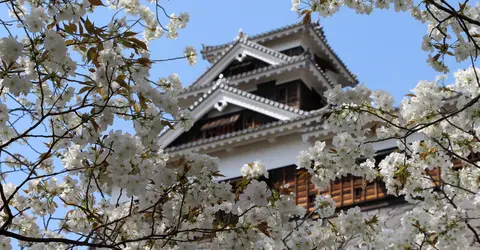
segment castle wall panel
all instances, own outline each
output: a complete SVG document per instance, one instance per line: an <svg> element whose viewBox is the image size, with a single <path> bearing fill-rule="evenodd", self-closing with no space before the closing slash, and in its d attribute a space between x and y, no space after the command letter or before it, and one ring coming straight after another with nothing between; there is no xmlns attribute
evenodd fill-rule
<svg viewBox="0 0 480 250"><path fill-rule="evenodd" d="M230 152L222 151L209 154L220 159L221 173L226 176L221 179L231 179L240 176L240 169L244 164L249 163L255 160L259 160L263 163L267 169L272 169L292 165L296 163L296 159L300 151L308 148L310 144L301 140L301 136L297 135L291 135L278 138L273 142L262 141L245 146L235 148Z"/></svg>

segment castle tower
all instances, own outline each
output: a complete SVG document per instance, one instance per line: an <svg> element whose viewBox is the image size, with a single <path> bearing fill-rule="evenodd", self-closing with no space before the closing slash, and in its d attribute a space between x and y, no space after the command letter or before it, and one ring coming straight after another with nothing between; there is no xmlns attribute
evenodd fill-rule
<svg viewBox="0 0 480 250"><path fill-rule="evenodd" d="M240 176L240 168L246 163L259 160L264 163L269 172L271 182L278 185L289 184L289 189L297 194L296 203L313 210L313 201L318 194L330 194L340 208L356 205L365 207L392 202L382 183L367 183L361 178L347 176L332 183L329 189L321 192L311 184L307 175L296 169L295 163L299 152L311 146L318 140L330 140L333 132L325 130L321 124L326 101L323 95L325 91L339 85L344 87L357 85L357 80L328 44L321 27L317 22L307 25L298 23L248 37L242 30L231 43L214 46L204 46L202 52L203 58L211 63L211 67L179 95L180 105L191 109L195 121L194 125L189 131L185 131L179 126L166 132L161 136L160 141L165 151L174 156L183 152L192 151L208 154L220 158L220 173L226 176L222 179L233 181ZM376 145L380 158L383 151L395 147L395 142Z"/></svg>

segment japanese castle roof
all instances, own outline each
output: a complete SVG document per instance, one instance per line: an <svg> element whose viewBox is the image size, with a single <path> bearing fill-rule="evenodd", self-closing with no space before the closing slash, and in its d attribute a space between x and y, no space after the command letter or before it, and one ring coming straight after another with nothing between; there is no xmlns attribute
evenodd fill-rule
<svg viewBox="0 0 480 250"><path fill-rule="evenodd" d="M249 37L241 33L233 42L215 46L204 46L202 52L204 59L209 59L212 64L195 82L181 92L178 97L180 99L192 97L196 97L196 101L189 106L195 123L215 108L220 101L257 112L277 120L258 127L245 129L169 147L171 143L185 132L180 124L176 124L174 129L170 129L161 135L161 147L167 152L174 154L181 153L185 151L209 151L221 147L259 139L270 139L282 134L298 133L305 134L301 139L307 139L312 136L319 136L329 132L318 127L327 108L311 111L301 110L242 90L237 86L250 81L269 77L301 69L315 79L317 88L329 89L334 87L335 82L329 77L325 71L316 64L312 53L308 48L299 56L288 56L263 45L263 43L300 32L306 33L311 41L320 46L316 48L321 51L346 80L342 82L342 86L354 86L357 82L356 78L336 55L326 41L323 30L318 23L306 25L297 23ZM238 59L239 54L250 56L265 62L269 65L264 67L224 78L221 74L230 63Z"/></svg>
<svg viewBox="0 0 480 250"><path fill-rule="evenodd" d="M337 61L340 65L333 64L341 70L345 70L345 75L351 82L355 83L357 82L357 78L348 68L329 45L324 33L323 29L319 22L315 22L305 25L301 22L289 25L251 36L247 37L248 41L252 42L256 44L261 44L265 42L281 38L281 37L293 35L300 32L306 32L313 37L314 40L325 48L322 48L333 62ZM215 63L237 42L235 41L223 44L211 46L203 46L201 53L204 59L207 59L213 55L218 56L211 62Z"/></svg>

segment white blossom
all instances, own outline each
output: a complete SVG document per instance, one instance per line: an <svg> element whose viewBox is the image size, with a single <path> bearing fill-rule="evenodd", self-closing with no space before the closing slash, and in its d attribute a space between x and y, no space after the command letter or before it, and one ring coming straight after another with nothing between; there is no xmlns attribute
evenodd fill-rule
<svg viewBox="0 0 480 250"><path fill-rule="evenodd" d="M258 178L262 176L265 176L267 179L269 175L262 162L258 161L254 161L253 163L248 164L244 164L240 171L241 171L242 176L248 178Z"/></svg>
<svg viewBox="0 0 480 250"><path fill-rule="evenodd" d="M9 36L11 37L5 37L0 39L0 59L8 63L15 61L21 56L23 48L24 47L22 43L18 42L16 38Z"/></svg>
<svg viewBox="0 0 480 250"><path fill-rule="evenodd" d="M184 54L187 59L189 64L192 66L194 66L197 62L197 53L194 47L188 46L185 49Z"/></svg>

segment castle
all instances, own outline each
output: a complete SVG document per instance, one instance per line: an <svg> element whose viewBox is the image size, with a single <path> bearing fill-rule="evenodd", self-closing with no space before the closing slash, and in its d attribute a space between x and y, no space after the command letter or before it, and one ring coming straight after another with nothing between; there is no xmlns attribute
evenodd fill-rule
<svg viewBox="0 0 480 250"><path fill-rule="evenodd" d="M188 131L184 131L179 125L173 130L166 131L160 138L164 151L174 156L187 151L204 153L220 158L220 173L224 175L221 179L233 182L240 177L240 167L257 159L264 163L269 172L269 181L278 185L289 184L288 189L296 194L296 203L312 211L315 198L318 194L329 195L336 201L338 210L358 205L365 211L390 207L405 202L401 199L387 195L384 184L380 182L367 182L361 177L346 176L331 183L330 189L322 191L316 189L304 172L295 168L295 163L299 152L312 146L317 140L330 141L334 131L325 130L322 125L322 117L326 103L323 93L337 85L344 87L357 85L358 81L328 44L320 23L307 24L298 23L249 37L241 31L233 42L216 46L203 46L202 57L211 63L211 67L179 95L179 102L182 107L189 107L194 117L194 126ZM377 155L377 163L384 155L397 148L394 139L374 144Z"/></svg>

